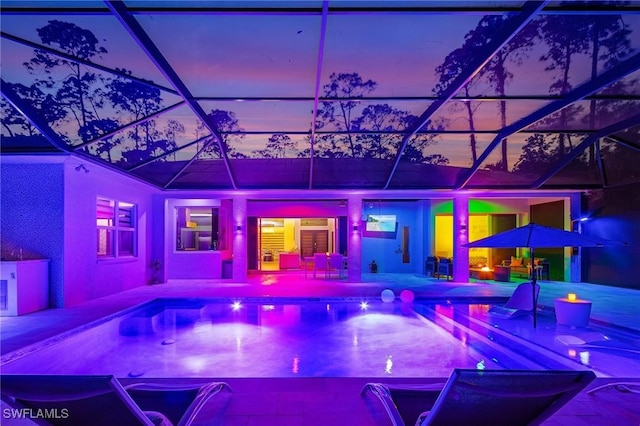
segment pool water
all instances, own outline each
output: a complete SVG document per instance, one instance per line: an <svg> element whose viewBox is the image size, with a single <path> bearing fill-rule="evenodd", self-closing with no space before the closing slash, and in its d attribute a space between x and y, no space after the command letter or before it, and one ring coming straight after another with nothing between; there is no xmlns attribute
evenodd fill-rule
<svg viewBox="0 0 640 426"><path fill-rule="evenodd" d="M59 337L3 358L2 373L37 374L113 374L118 377L394 377L448 377L453 368L529 369L580 368L580 363L563 357L541 353L532 345L514 346L510 339L500 342L496 334L472 327L469 318L483 316L490 305L472 303L454 304L445 301L429 303L404 304L399 302L385 303L379 300L368 300L365 307L360 300L338 299L256 299L237 301L226 299L160 299Z"/></svg>

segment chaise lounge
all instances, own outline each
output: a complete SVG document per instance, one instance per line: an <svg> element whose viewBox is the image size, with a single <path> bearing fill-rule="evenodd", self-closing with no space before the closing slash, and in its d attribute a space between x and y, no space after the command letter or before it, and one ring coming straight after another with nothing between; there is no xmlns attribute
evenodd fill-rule
<svg viewBox="0 0 640 426"><path fill-rule="evenodd" d="M504 305L500 306L499 305L493 306L488 310L489 314L500 318L512 318L523 315L532 313L534 308L533 298L532 283L530 282L526 282L518 285L508 300ZM540 290L540 286L536 284L535 294L535 298L537 301Z"/></svg>
<svg viewBox="0 0 640 426"><path fill-rule="evenodd" d="M368 383L363 387L362 396L373 394L381 402L393 426L422 425L539 425L568 402L597 377L592 371L548 370L476 370L454 369L448 381L438 389L438 385L428 385L424 387L413 385L393 385L378 383Z"/></svg>
<svg viewBox="0 0 640 426"><path fill-rule="evenodd" d="M232 391L225 382L213 382L204 384L167 386L142 383L124 387L113 376L75 375L1 375L1 399L15 409L30 413L43 413L36 419L38 424L53 425L90 425L94 426L131 425L173 425L186 426L191 424L207 402L222 390Z"/></svg>

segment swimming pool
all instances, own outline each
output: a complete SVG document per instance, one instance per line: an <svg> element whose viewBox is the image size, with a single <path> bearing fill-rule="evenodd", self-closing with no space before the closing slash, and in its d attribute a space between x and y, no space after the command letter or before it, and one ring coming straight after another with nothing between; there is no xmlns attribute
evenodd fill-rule
<svg viewBox="0 0 640 426"><path fill-rule="evenodd" d="M513 334L497 332L493 325L469 320L484 316L490 305L478 303L452 303L447 301L407 304L398 302L384 303L379 300L329 299L252 298L239 301L231 299L159 299L3 357L2 373L33 374L111 374L120 377L447 377L453 368L527 369L580 368L580 363L524 342L514 343Z"/></svg>

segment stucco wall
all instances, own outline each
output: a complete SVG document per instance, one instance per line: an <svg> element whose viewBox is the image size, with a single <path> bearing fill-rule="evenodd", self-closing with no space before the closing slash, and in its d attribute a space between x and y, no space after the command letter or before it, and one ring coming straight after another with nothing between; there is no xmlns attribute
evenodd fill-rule
<svg viewBox="0 0 640 426"><path fill-rule="evenodd" d="M582 248L583 265L582 272L583 281L592 283L640 289L640 225L640 185L633 184L601 191L594 191L585 196L583 216L590 217L588 221L581 223L582 233L620 242L627 242L627 246L613 247Z"/></svg>
<svg viewBox="0 0 640 426"><path fill-rule="evenodd" d="M64 248L63 234L64 224L64 186L62 158L54 158L49 161L36 164L25 163L18 158L4 157L0 165L1 180L0 190L1 224L0 233L2 241L3 256L18 256L21 248L24 257L34 258L38 257L50 259L49 268L49 306L54 307L62 307L64 298L63 285L63 269L62 265Z"/></svg>
<svg viewBox="0 0 640 426"><path fill-rule="evenodd" d="M64 234L64 302L66 307L82 302L147 284L151 279L150 260L151 234L150 230L151 222L152 195L159 190L115 172L71 158L65 163L64 176L65 195L64 200L65 223ZM99 259L97 255L96 204L97 197L101 197L136 204L137 238L137 256L114 259ZM76 170L79 164L83 164L86 169Z"/></svg>

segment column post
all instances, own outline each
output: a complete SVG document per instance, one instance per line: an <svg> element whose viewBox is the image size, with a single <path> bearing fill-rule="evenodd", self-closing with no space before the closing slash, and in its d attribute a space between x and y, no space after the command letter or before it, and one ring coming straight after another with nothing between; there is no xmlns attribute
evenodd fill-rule
<svg viewBox="0 0 640 426"><path fill-rule="evenodd" d="M236 282L247 282L248 261L247 256L247 201L245 197L235 195L232 199L232 224L233 240L232 245L233 267L233 280Z"/></svg>
<svg viewBox="0 0 640 426"><path fill-rule="evenodd" d="M462 246L468 242L469 234L469 197L465 194L457 194L453 199L453 251L454 255L453 272L453 280L459 282L469 282L469 259L468 248Z"/></svg>
<svg viewBox="0 0 640 426"><path fill-rule="evenodd" d="M349 282L358 282L362 281L362 225L361 221L362 215L362 197L358 196L349 196L347 199L348 221L348 254L347 277Z"/></svg>

